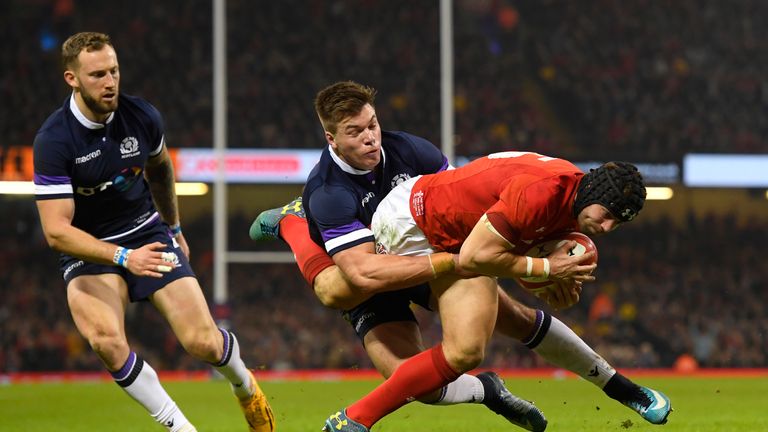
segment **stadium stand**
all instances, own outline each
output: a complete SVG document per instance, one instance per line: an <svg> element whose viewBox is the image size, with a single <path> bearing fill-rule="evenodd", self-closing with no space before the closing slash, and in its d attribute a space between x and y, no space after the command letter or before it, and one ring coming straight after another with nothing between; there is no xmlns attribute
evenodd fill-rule
<svg viewBox="0 0 768 432"><path fill-rule="evenodd" d="M768 3L752 0L725 2L627 0L623 2L546 0L533 2L456 0L456 154L469 156L507 149L530 150L585 160L595 158L677 162L686 151L764 153L768 137L765 30L755 18L767 14ZM407 130L439 143L439 19L436 3L401 0L286 0L256 8L249 0L228 0L229 146L237 148L320 148L323 144L311 102L316 90L333 81L350 78L378 88L378 113L386 128ZM640 219L600 243L599 283L591 285L578 306L558 314L617 367L671 367L681 354L691 354L702 367L768 367L768 311L763 300L768 274L761 252L768 241L768 224L763 220L743 223L725 215L691 215L685 223ZM212 29L209 0L105 2L91 0L19 1L0 2L0 36L8 42L0 54L5 73L0 78L0 146L30 145L44 117L68 95L57 69L58 49L63 37L76 30L108 31L113 37L128 78L122 91L147 97L164 113L170 146L208 148L212 143ZM102 369L71 323L55 254L44 243L32 198L0 197L4 227L0 235L0 372ZM335 311L321 308L293 265L230 264L229 322L241 338L246 363L270 369L323 368L367 368L371 365L349 327ZM150 306L138 303L129 309L128 334L137 350L159 369L192 369L202 367L183 354L167 326ZM211 215L184 221L193 252L193 266L209 296L212 286ZM540 360L517 344L496 337L483 367L543 367ZM253 214L233 213L229 221L231 250L286 249L281 246L255 246L244 238ZM429 338L438 340L439 327L428 314L422 321ZM523 300L526 294L510 284L509 289Z"/></svg>

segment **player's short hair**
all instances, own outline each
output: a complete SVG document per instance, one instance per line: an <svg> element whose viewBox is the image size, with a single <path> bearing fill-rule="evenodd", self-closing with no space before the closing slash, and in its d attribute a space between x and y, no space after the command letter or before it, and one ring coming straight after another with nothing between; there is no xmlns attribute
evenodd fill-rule
<svg viewBox="0 0 768 432"><path fill-rule="evenodd" d="M338 125L343 119L359 114L366 104L374 105L376 90L353 81L338 82L326 87L318 92L315 99L314 104L316 112L325 130L333 134L336 133Z"/></svg>
<svg viewBox="0 0 768 432"><path fill-rule="evenodd" d="M113 47L110 37L107 34L95 32L80 32L71 36L62 44L61 59L61 65L65 71L78 65L78 56L84 49L88 52L97 51L101 50L105 46Z"/></svg>
<svg viewBox="0 0 768 432"><path fill-rule="evenodd" d="M600 204L610 211L612 215L622 222L628 222L635 218L644 205L646 194L645 184L639 170L633 165L626 162L608 162L584 175L580 182L574 205L574 213L577 217L581 211L590 204Z"/></svg>

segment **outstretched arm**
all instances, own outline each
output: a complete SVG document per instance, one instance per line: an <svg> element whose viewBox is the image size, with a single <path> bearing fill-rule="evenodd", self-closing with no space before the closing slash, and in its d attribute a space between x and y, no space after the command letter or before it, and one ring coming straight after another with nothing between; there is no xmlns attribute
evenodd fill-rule
<svg viewBox="0 0 768 432"><path fill-rule="evenodd" d="M552 280L559 280L570 279L583 282L595 280L591 274L597 264L583 265L594 257L594 252L590 252L580 256L568 256L566 251L574 246L575 242L568 243L547 257L548 264L541 258L530 259L524 256L515 254L511 249L511 243L499 234L493 227L484 215L473 229L460 250L459 263L463 269L487 275L509 278L513 277L532 276L547 277Z"/></svg>
<svg viewBox="0 0 768 432"><path fill-rule="evenodd" d="M370 242L355 246L337 253L332 258L340 269L346 280L360 292L366 294L396 290L410 287L433 280L440 275L454 271L456 257L451 254L442 252L424 256L406 256L375 254L374 243Z"/></svg>

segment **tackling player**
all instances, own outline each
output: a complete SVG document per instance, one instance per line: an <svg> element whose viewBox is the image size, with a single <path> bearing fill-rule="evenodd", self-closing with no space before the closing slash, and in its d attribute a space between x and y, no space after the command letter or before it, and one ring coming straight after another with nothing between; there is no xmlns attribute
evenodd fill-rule
<svg viewBox="0 0 768 432"><path fill-rule="evenodd" d="M363 344L375 367L387 378L403 360L424 351L424 346L411 303L430 309L430 288L424 283L454 270L454 255L445 253L419 258L377 255L374 249L374 240L368 226L379 201L398 183L415 176L446 170L449 165L444 155L429 141L407 133L381 131L374 106L375 90L354 82L338 82L323 89L316 95L315 108L323 127L328 145L307 181L302 202L311 204L304 210L300 199L279 210L263 212L251 227L251 237L255 239L275 238L278 234L291 244L302 272L324 304L341 308ZM419 395L422 402L435 404L482 403L511 422L531 430L544 430L546 421L540 411L530 403L514 396L505 388L501 379L493 371L477 375L462 375L439 391ZM308 212L312 234L311 239L303 213Z"/></svg>
<svg viewBox="0 0 768 432"><path fill-rule="evenodd" d="M60 252L60 269L66 285L68 304L75 324L120 387L147 410L154 420L172 432L196 430L161 385L154 369L129 347L124 327L125 308L129 302L150 301L166 319L183 346L191 355L210 364L230 382L252 431L271 432L275 430L272 412L254 377L241 360L238 342L232 332L217 328L197 280L188 262L189 248L180 227L172 163L166 147L161 114L146 100L119 93L120 71L117 56L108 34L86 32L73 35L61 46L65 81L72 89L72 95L42 125L34 140L34 178L36 199L44 235L51 248Z"/></svg>

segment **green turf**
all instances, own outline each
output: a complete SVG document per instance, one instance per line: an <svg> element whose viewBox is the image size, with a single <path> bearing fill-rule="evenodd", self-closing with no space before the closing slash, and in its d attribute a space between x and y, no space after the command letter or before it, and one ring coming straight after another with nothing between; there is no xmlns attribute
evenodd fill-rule
<svg viewBox="0 0 768 432"><path fill-rule="evenodd" d="M508 379L507 383L513 392L533 400L542 408L550 422L549 432L612 431L706 432L711 431L768 431L768 378L703 379L685 378L662 379L642 379L638 381L665 392L671 399L675 410L666 426L651 426L633 412L606 397L594 387L580 380L528 379ZM130 399L113 383L87 383L11 385L0 386L0 431L110 431L161 431L135 402ZM372 389L376 381L355 382L263 382L262 386L269 395L280 432L319 431L326 416ZM479 405L436 407L413 403L386 418L374 427L373 432L398 431L521 431ZM167 389L200 431L243 432L246 427L227 385L220 381L208 382L174 382L166 384Z"/></svg>

